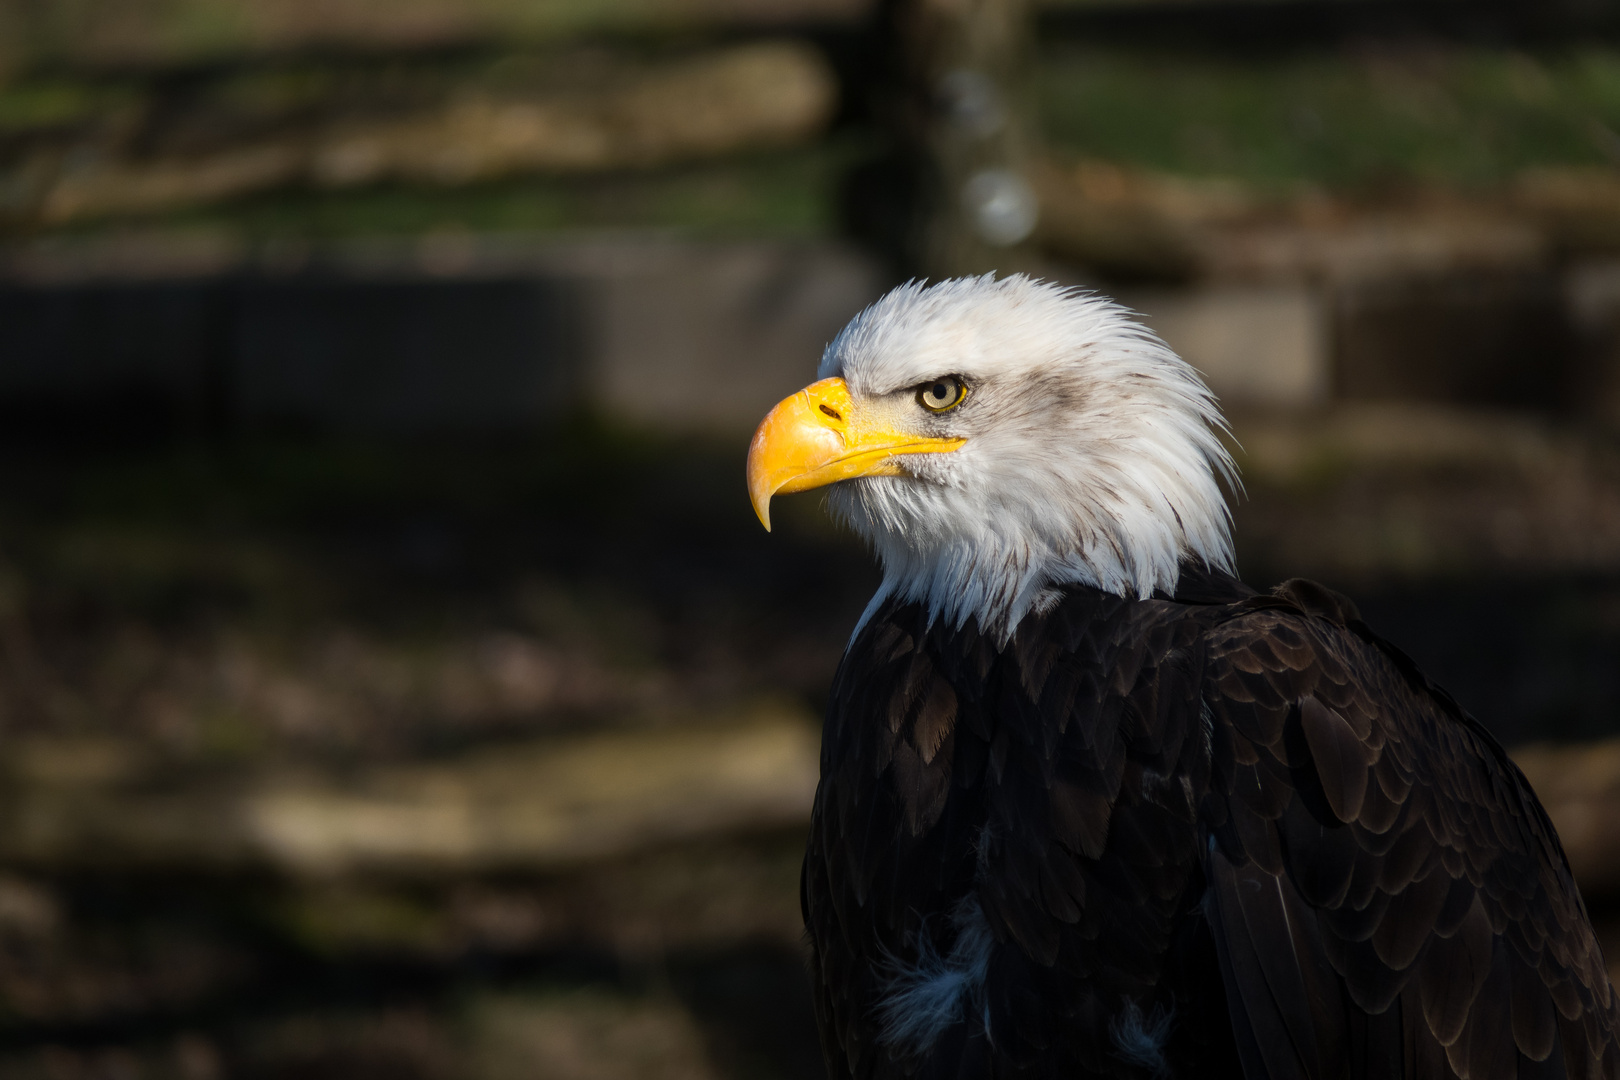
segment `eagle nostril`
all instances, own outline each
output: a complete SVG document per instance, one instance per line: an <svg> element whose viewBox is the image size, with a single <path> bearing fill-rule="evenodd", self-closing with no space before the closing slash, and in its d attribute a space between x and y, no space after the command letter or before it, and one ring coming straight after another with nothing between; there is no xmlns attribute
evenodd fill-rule
<svg viewBox="0 0 1620 1080"><path fill-rule="evenodd" d="M822 413L836 420L842 420L840 413L825 404L821 404L819 408Z"/></svg>

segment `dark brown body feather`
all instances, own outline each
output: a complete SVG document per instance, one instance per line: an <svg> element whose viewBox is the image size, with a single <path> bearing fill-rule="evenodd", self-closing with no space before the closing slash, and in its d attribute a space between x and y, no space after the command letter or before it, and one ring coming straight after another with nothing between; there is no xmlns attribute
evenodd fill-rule
<svg viewBox="0 0 1620 1080"><path fill-rule="evenodd" d="M1373 637L1342 598L1304 581L1258 596L1231 579L1188 572L1176 597L1137 601L1075 587L1048 613L1027 618L1004 649L968 626L929 625L920 607L890 603L875 613L853 643L835 680L802 890L818 1016L831 1076L1149 1076L1284 1078L1620 1077L1620 1016L1598 947L1554 831L1523 777L1492 739L1394 649ZM949 1024L925 1047L885 1039L884 1012L900 971L952 953L965 904L977 904L993 941L982 984L963 993ZM1160 1061L1131 1050L1133 1027L1162 1033Z"/></svg>

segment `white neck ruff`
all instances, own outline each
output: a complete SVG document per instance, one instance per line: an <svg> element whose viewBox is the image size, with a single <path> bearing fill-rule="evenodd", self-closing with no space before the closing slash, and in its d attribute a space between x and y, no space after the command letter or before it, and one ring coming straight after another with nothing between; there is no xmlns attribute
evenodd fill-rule
<svg viewBox="0 0 1620 1080"><path fill-rule="evenodd" d="M1233 565L1230 514L1220 480L1237 487L1235 467L1220 437L1228 429L1214 399L1195 370L1118 306L1104 299L1015 276L997 282L988 277L898 288L855 319L826 350L820 373L843 376L856 394L884 392L950 372L975 383L976 410L960 409L967 443L955 452L905 458L910 475L865 477L839 484L828 494L832 511L871 543L885 574L867 615L889 597L926 604L931 618L960 625L973 617L986 631L1008 639L1024 617L1054 600L1056 587L1079 583L1137 599L1174 590L1185 559L1230 572Z"/></svg>

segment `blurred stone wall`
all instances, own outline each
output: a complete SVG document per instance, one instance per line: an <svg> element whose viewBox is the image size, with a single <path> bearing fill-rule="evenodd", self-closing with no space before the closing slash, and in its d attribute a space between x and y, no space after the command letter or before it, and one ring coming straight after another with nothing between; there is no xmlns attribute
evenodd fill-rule
<svg viewBox="0 0 1620 1080"><path fill-rule="evenodd" d="M822 350L852 314L879 295L885 283L880 267L856 251L833 243L748 241L699 243L652 236L454 245L439 240L350 245L290 266L240 252L218 251L205 261L165 265L161 247L144 260L127 242L15 257L0 272L0 407L15 415L89 412L184 427L292 427L392 431L520 429L584 409L665 430L735 430L751 424L782 396L811 379Z"/></svg>
<svg viewBox="0 0 1620 1080"><path fill-rule="evenodd" d="M9 416L122 416L122 421L197 428L280 427L391 431L517 429L583 410L666 431L743 432L777 399L811 378L823 349L849 318L895 282L884 263L853 246L825 240L690 240L653 233L569 238L445 237L339 244L315 251L119 238L16 248L0 258L0 411ZM1585 261L1562 272L1373 278L1332 289L1306 281L1221 281L1110 290L1199 370L1228 404L1299 408L1340 400L1426 401L1531 408L1603 419L1620 418L1620 276L1609 262Z"/></svg>

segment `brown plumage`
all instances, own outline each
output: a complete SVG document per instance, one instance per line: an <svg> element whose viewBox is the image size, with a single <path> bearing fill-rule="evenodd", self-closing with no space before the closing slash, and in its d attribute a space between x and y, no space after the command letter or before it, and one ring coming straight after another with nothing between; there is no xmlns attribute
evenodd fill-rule
<svg viewBox="0 0 1620 1080"><path fill-rule="evenodd" d="M802 891L818 1017L831 1076L1240 1076L1258 1078L1614 1077L1620 1074L1620 1013L1585 911L1553 829L1521 773L1476 722L1360 621L1349 601L1306 581L1257 595L1230 577L1186 568L1176 596L1137 600L1072 585L1048 612L1027 617L1004 647L969 622L955 630L916 605L888 601L861 628L835 678ZM985 943L957 984L948 1021L908 1033L892 1002L930 968L946 980L963 936L989 930Z"/></svg>

